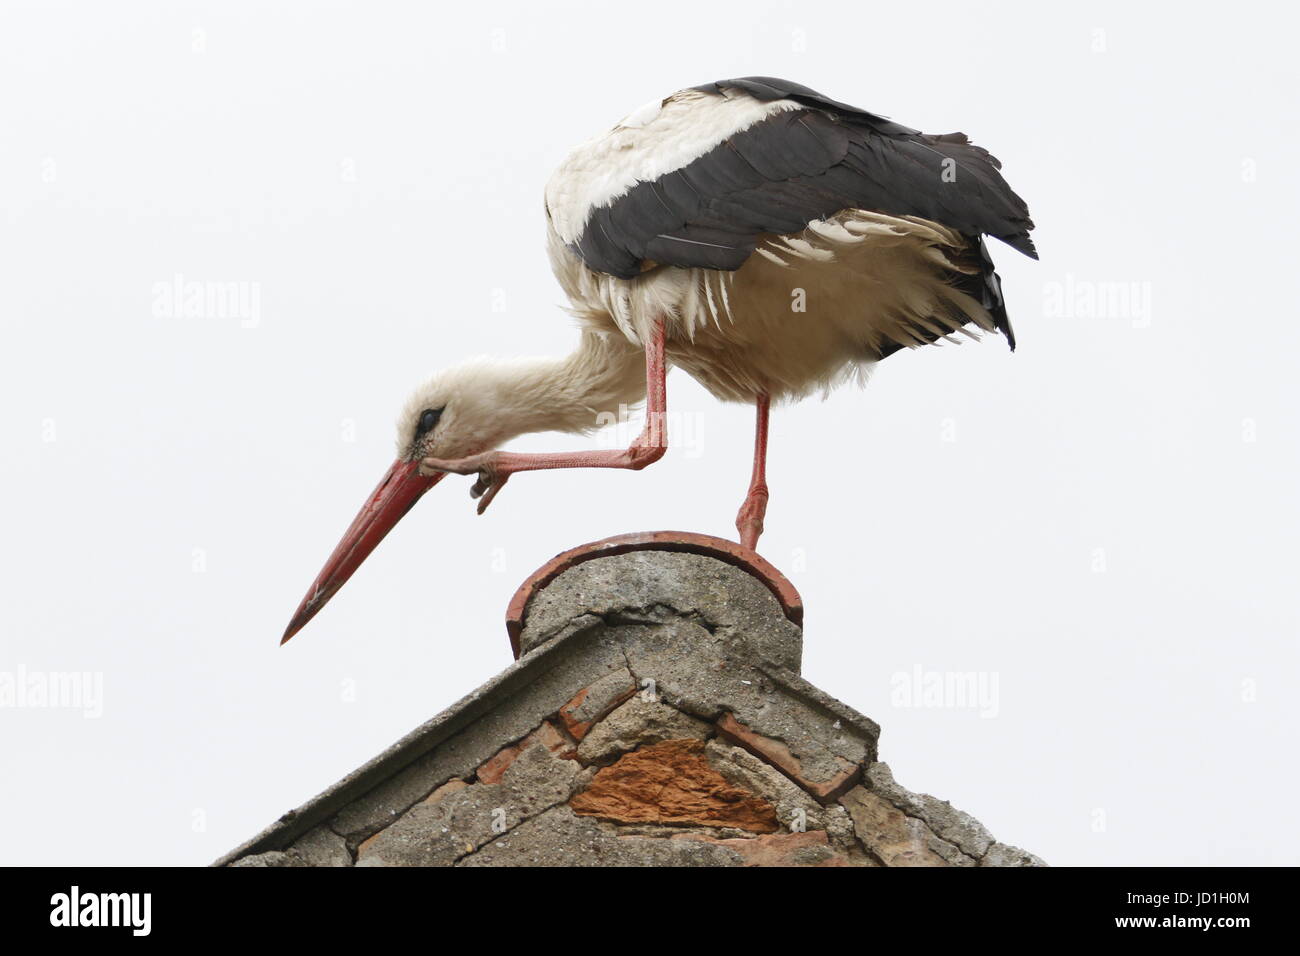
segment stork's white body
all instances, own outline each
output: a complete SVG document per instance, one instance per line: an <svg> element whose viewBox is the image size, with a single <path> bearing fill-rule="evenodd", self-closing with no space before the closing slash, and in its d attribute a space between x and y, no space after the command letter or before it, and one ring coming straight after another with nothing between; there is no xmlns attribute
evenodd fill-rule
<svg viewBox="0 0 1300 956"><path fill-rule="evenodd" d="M775 113L808 109L789 98L764 103L737 89L722 97L688 89L639 110L606 133L579 146L563 162L547 185L548 249L553 270L583 324L601 335L622 337L639 350L656 320L666 321L666 355L720 399L752 403L760 393L776 399L797 398L857 376L878 359L887 342L905 346L927 344L916 333L918 327L939 335L962 331L967 321L992 332L994 321L981 304L949 283L952 273L975 271L964 259L968 241L956 231L932 221L849 208L788 235L769 234L738 271L654 265L630 280L591 270L572 249L592 210L617 199L638 182L653 181Z"/></svg>

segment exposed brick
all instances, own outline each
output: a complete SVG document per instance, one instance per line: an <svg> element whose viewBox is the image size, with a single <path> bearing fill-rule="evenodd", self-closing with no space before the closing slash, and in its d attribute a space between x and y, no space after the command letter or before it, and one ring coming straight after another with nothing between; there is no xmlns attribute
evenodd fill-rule
<svg viewBox="0 0 1300 956"><path fill-rule="evenodd" d="M574 813L624 823L647 823L733 827L760 833L776 832L779 825L774 807L767 801L727 782L705 759L705 742L693 738L660 742L622 756L615 764L597 771L589 787L569 800Z"/></svg>

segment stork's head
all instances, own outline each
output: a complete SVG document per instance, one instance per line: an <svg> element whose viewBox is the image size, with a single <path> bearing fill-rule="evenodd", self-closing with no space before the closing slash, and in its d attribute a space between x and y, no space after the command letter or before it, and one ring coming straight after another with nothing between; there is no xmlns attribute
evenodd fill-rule
<svg viewBox="0 0 1300 956"><path fill-rule="evenodd" d="M517 409L517 393L524 363L485 359L476 359L438 373L412 393L398 416L396 436L396 450L399 462L418 462L427 457L457 459L495 448L527 429L526 413Z"/></svg>
<svg viewBox="0 0 1300 956"><path fill-rule="evenodd" d="M360 510L299 606L282 639L284 643L314 617L422 495L445 477L443 473L420 475L419 464L426 457L457 459L493 449L533 427L526 404L531 369L527 365L476 360L436 375L412 394L398 416L396 442L397 458Z"/></svg>

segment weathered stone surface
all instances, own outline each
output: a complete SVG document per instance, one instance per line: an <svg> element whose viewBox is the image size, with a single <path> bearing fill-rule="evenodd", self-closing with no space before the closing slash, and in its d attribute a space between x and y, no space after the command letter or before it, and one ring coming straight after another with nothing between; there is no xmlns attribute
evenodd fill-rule
<svg viewBox="0 0 1300 956"><path fill-rule="evenodd" d="M479 782L491 784L500 782L505 771L515 760L518 756L535 743L540 744L550 751L563 759L572 759L575 755L573 745L548 721L543 721L541 725L517 743L505 747L478 768L476 775Z"/></svg>
<svg viewBox="0 0 1300 956"><path fill-rule="evenodd" d="M577 755L585 763L603 763L622 753L633 750L640 746L672 739L706 738L714 732L711 725L658 701L646 700L638 694L619 706L603 720L594 726L578 747Z"/></svg>
<svg viewBox="0 0 1300 956"><path fill-rule="evenodd" d="M564 636L601 618L608 624L642 621L664 623L677 617L698 621L707 635L728 655L771 660L798 673L801 658L802 630L788 620L772 591L748 572L707 556L665 551L640 551L589 560L562 573L531 599L519 643L524 654L544 643Z"/></svg>
<svg viewBox="0 0 1300 956"><path fill-rule="evenodd" d="M774 808L768 802L727 782L705 759L703 741L693 739L664 741L623 756L615 763L598 771L587 789L570 800L570 806L578 814L624 823L698 824L708 826L730 826L754 832L773 832L779 827Z"/></svg>
<svg viewBox="0 0 1300 956"><path fill-rule="evenodd" d="M330 867L351 866L353 861L343 838L325 826L319 826L309 831L293 843L288 853L298 856L304 866L321 866Z"/></svg>
<svg viewBox="0 0 1300 956"><path fill-rule="evenodd" d="M453 772L450 766L444 769L439 767L441 754L434 753L384 781L363 797L341 809L330 825L354 846L371 833L393 822L401 813L420 800Z"/></svg>
<svg viewBox="0 0 1300 956"><path fill-rule="evenodd" d="M729 713L724 713L717 722L718 731L724 737L777 767L788 776L796 781L820 800L830 802L853 786L860 774L860 767L841 757L831 756L832 772L825 776L808 772L799 758L795 756L784 742L756 733Z"/></svg>
<svg viewBox="0 0 1300 956"><path fill-rule="evenodd" d="M830 707L814 695L794 691L778 677L789 672L729 651L720 637L699 624L680 618L661 623L609 628L604 633L621 642L632 673L642 687L649 681L654 694L665 703L702 719L713 721L726 711L754 732L783 743L800 765L802 777L812 784L835 786L846 767L859 765L875 757L875 726L865 721L847 722Z"/></svg>
<svg viewBox="0 0 1300 956"><path fill-rule="evenodd" d="M854 788L839 799L851 815L856 833L870 853L888 867L973 865L974 861L962 855L949 844L945 847L939 845L944 843L920 820L909 816L877 795L859 786Z"/></svg>
<svg viewBox="0 0 1300 956"><path fill-rule="evenodd" d="M743 571L702 555L646 551L594 559L565 572L535 594L526 620L522 660L218 862L244 866L348 865L420 864L509 865L520 863L642 865L840 864L946 865L1043 865L1033 854L996 842L978 822L936 798L899 787L876 755L877 725L797 676L800 636L767 588ZM654 758L653 749L673 742L688 750L665 762ZM570 801L602 817L576 815ZM569 756L578 756L594 765L583 770Z"/></svg>
<svg viewBox="0 0 1300 956"><path fill-rule="evenodd" d="M863 753L872 763L876 758L876 746L881 730L877 723L803 679L800 675L786 668L764 662L757 666L781 696L799 704L802 712L816 714L819 734L825 737L831 750L855 762L862 762L858 755Z"/></svg>
<svg viewBox="0 0 1300 956"><path fill-rule="evenodd" d="M896 784L886 763L877 762L868 767L864 776L865 785L892 805L925 822L933 832L946 841L956 846L966 856L977 860L983 857L994 842L992 835L973 817L928 794L915 794Z"/></svg>
<svg viewBox="0 0 1300 956"><path fill-rule="evenodd" d="M980 861L979 866L1008 867L1046 867L1047 865L1041 858L1020 848L1001 843L995 842Z"/></svg>
<svg viewBox="0 0 1300 956"><path fill-rule="evenodd" d="M420 805L428 806L438 803L446 797L461 790L467 789L470 785L467 781L458 778L447 782L435 790L422 801ZM371 846L377 842L386 831L380 831L358 844L357 857L369 856ZM391 835L388 839L392 839Z"/></svg>
<svg viewBox="0 0 1300 956"><path fill-rule="evenodd" d="M837 866L866 865L853 863L848 857L835 851L829 844L827 834L823 831L809 831L796 833L780 833L748 838L711 841L738 854L743 861L743 865L752 867Z"/></svg>
<svg viewBox="0 0 1300 956"><path fill-rule="evenodd" d="M302 835L287 851L273 851L246 856L229 865L235 866L268 867L351 867L353 860L342 837L325 827L319 826Z"/></svg>
<svg viewBox="0 0 1300 956"><path fill-rule="evenodd" d="M582 741L592 725L601 719L616 707L632 696L636 689L631 673L625 668L620 668L581 690L559 710L559 717L567 732L577 741Z"/></svg>
<svg viewBox="0 0 1300 956"><path fill-rule="evenodd" d="M569 798L579 778L580 769L576 762L560 759L540 744L533 744L507 768L500 784L477 783L459 788L445 789L439 799L421 803L407 811L393 824L362 843L358 849L357 866L446 866L494 839L503 832Z"/></svg>
<svg viewBox="0 0 1300 956"><path fill-rule="evenodd" d="M644 695L664 702L706 720L713 720L721 708L719 700L731 695L752 696L756 672L744 659L727 656L713 635L698 623L678 618L664 623L625 625L608 628L605 633L621 643L632 672Z"/></svg>
<svg viewBox="0 0 1300 956"><path fill-rule="evenodd" d="M470 785L467 781L459 779L454 779L444 784L432 792L423 802L431 804L437 802L449 794L465 788Z"/></svg>
<svg viewBox="0 0 1300 956"><path fill-rule="evenodd" d="M612 825L575 815L568 806L559 806L523 824L458 862L457 866L523 866L608 867L739 866L743 861L739 854L719 844L697 839L668 839L639 836L619 836Z"/></svg>
<svg viewBox="0 0 1300 956"><path fill-rule="evenodd" d="M290 867L299 865L285 851L269 851L263 853L246 855L228 864L231 867Z"/></svg>
<svg viewBox="0 0 1300 956"><path fill-rule="evenodd" d="M615 832L621 837L634 836L654 837L663 839L678 838L702 839L707 837L717 840L753 837L754 832L731 826L703 826L695 824L614 823L610 821L600 821L616 828Z"/></svg>
<svg viewBox="0 0 1300 956"><path fill-rule="evenodd" d="M574 688L591 685L614 669L625 666L622 650L595 632L576 637L572 645L546 662L546 669L534 674L516 664L521 672L510 681L500 681L493 698L484 699L482 688L448 709L478 715L445 739L428 753L396 772L338 811L329 825L354 847L371 834L395 821L397 817L452 777L467 777L501 748L502 742L521 739L574 695Z"/></svg>
<svg viewBox="0 0 1300 956"><path fill-rule="evenodd" d="M781 824L788 830L825 831L836 848L856 858L863 856L855 836L852 823L846 810L840 805L824 806L778 770L742 748L721 740L711 740L706 745L706 757L728 782L754 793L771 803Z"/></svg>

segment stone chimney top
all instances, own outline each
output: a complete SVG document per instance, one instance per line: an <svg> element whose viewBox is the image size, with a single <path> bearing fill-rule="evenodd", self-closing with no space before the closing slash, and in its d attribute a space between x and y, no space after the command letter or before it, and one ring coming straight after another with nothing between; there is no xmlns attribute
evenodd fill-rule
<svg viewBox="0 0 1300 956"><path fill-rule="evenodd" d="M508 608L507 628L517 661L501 674L218 862L233 866L754 865L914 866L1043 865L1035 856L996 841L976 820L932 796L905 791L877 758L878 725L800 678L802 605L791 584L759 556L730 542L698 535L663 532L607 539L557 556L525 582Z"/></svg>

